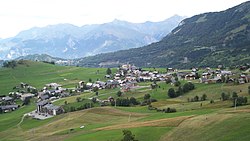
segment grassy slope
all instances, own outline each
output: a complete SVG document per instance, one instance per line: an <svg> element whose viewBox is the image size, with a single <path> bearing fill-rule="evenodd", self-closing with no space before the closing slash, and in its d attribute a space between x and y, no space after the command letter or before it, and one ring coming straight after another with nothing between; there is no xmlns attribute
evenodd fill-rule
<svg viewBox="0 0 250 141"><path fill-rule="evenodd" d="M87 68L71 67L59 66L48 64L43 63L26 61L24 65L20 65L17 67L13 69L9 68L1 68L0 71L0 94L7 94L11 91L13 87L20 84L20 82L28 83L29 84L40 89L46 84L49 83L55 82L64 85L64 87L70 87L68 88L74 87L80 81L85 80L83 81L88 81L90 77L93 81L94 81L98 79L105 80L104 76L106 73L106 69L102 68ZM99 70L99 74L96 74L97 70Z"/></svg>

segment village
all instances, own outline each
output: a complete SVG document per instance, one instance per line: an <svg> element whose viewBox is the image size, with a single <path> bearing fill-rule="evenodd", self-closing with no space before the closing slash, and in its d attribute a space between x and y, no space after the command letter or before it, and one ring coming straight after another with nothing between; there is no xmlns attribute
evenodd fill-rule
<svg viewBox="0 0 250 141"><path fill-rule="evenodd" d="M9 93L9 95L2 96L0 99L1 106L0 107L0 112L3 113L10 112L16 110L22 106L29 103L31 98L36 98L36 110L28 114L30 116L37 119L45 119L65 112L62 106L53 105L53 102L59 99L83 93L90 92L95 92L98 96L98 90L105 89L110 89L119 88L122 93L127 92L133 89L141 87L137 84L145 82L152 82L151 87L152 89L156 82L164 82L172 84L170 85L175 85L181 80L185 80L189 82L196 83L203 83L207 84L220 83L231 83L237 85L246 83L250 83L250 75L241 71L237 73L230 71L222 69L219 65L217 69L212 69L208 67L204 69L200 70L197 68L193 68L189 70L184 70L184 71L171 68L167 68L165 72L160 72L155 69L148 70L144 70L133 65L129 64L124 64L119 67L115 73L112 73L108 67L106 76L102 76L108 81L99 81L91 82L81 81L77 84L75 88L65 88L61 85L53 82L45 85L42 89L38 91L38 89L28 84L24 83L20 83L20 85L12 87L14 91ZM109 101L113 98L109 96L109 99L102 99L102 100L95 98L100 103L111 102ZM16 103L18 100L23 102Z"/></svg>

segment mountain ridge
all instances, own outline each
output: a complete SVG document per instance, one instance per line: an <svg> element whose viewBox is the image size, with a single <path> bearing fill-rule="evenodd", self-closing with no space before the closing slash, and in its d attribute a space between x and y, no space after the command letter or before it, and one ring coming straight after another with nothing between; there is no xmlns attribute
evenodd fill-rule
<svg viewBox="0 0 250 141"><path fill-rule="evenodd" d="M78 60L80 66L99 67L104 67L99 64L104 64L107 62L115 62L113 66L118 66L116 62L123 63L131 63L143 67L173 67L182 68L201 67L222 65L235 65L250 62L250 10L250 2L246 2L239 5L220 12L210 12L197 15L185 19L169 34L160 41L143 47L123 51L119 51L114 53L102 54L90 57L83 58Z"/></svg>
<svg viewBox="0 0 250 141"><path fill-rule="evenodd" d="M93 55L100 53L111 52L123 49L126 49L138 47L152 43L158 41L171 31L184 17L178 16L174 16L161 22L141 23L131 23L119 20L115 20L111 22L102 24L86 25L79 27L71 24L67 24L49 25L45 27L36 27L20 32L17 36L10 38L0 40L0 44L1 50L0 59L13 59L18 57L27 55L32 54L48 54L52 56L69 59L82 57L86 56ZM157 26L161 23L161 27ZM168 26L168 20L170 24Z"/></svg>

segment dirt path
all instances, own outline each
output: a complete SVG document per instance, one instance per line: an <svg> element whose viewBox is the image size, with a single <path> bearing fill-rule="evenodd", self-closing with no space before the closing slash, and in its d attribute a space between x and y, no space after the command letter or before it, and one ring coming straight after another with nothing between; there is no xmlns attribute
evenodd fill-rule
<svg viewBox="0 0 250 141"><path fill-rule="evenodd" d="M19 123L17 124L18 128L22 128L20 126L24 119L28 114L29 113L27 113L23 115Z"/></svg>

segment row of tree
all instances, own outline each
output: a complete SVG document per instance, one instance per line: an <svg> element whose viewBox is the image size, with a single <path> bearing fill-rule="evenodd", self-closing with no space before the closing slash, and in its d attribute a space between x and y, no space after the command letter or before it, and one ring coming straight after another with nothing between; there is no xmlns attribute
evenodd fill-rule
<svg viewBox="0 0 250 141"><path fill-rule="evenodd" d="M200 97L196 95L195 97L194 97L190 99L190 98L187 99L189 103L190 102L194 102L203 101L207 100L207 96L208 95L204 94Z"/></svg>
<svg viewBox="0 0 250 141"><path fill-rule="evenodd" d="M123 106L128 107L133 105L137 105L141 103L137 101L136 98L132 97L130 98L118 98L116 99L117 100L111 101L111 105L114 106Z"/></svg>
<svg viewBox="0 0 250 141"><path fill-rule="evenodd" d="M183 86L179 86L177 90L173 89L175 88L170 88L168 91L168 95L170 98L174 98L184 94L185 93L186 93L194 89L195 89L195 87L193 83L189 82L187 84L186 82Z"/></svg>

